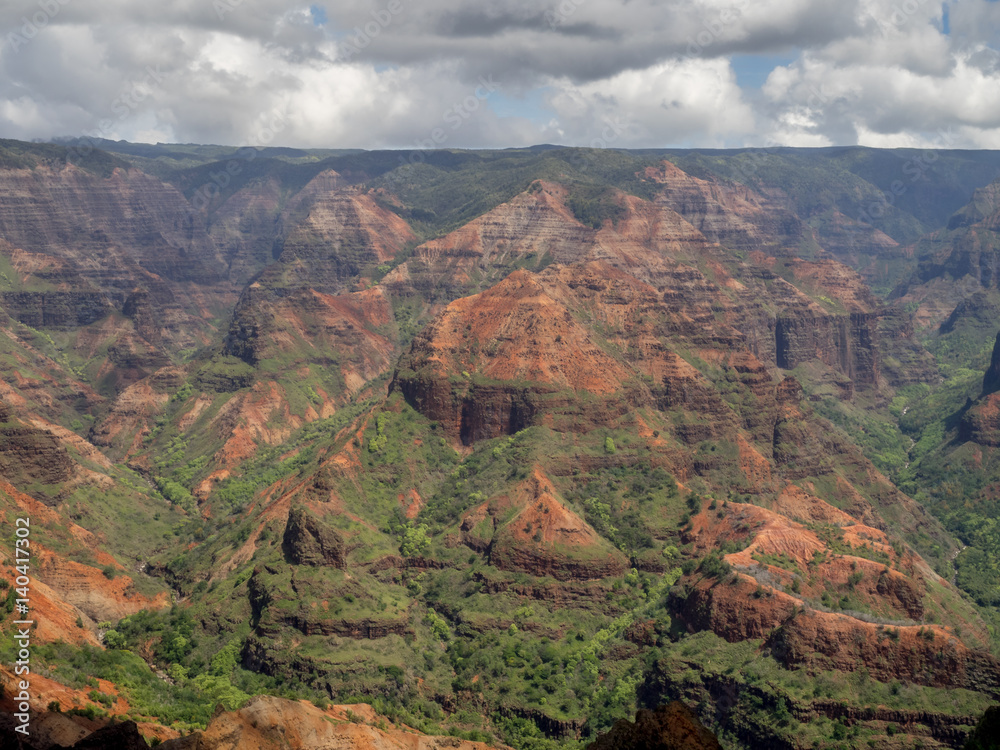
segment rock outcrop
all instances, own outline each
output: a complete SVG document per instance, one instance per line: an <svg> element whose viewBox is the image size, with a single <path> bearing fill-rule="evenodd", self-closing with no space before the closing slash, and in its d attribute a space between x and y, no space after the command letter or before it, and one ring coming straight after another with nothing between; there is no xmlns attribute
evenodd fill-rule
<svg viewBox="0 0 1000 750"><path fill-rule="evenodd" d="M621 575L628 570L627 560L621 553L595 532L593 528L561 502L550 480L536 467L529 478L517 485L510 493L491 499L468 512L460 523L464 541L471 547L487 553L491 563L502 570L521 571L537 576L551 576L559 580L589 580Z"/></svg>
<svg viewBox="0 0 1000 750"><path fill-rule="evenodd" d="M793 369L804 362L814 359L836 366L856 383L870 385L875 384L879 377L877 342L877 315L870 313L852 313L848 316L811 315L779 316L776 321L776 363L780 368Z"/></svg>
<svg viewBox="0 0 1000 750"><path fill-rule="evenodd" d="M324 711L304 701L294 701L261 695L237 711L218 710L204 731L184 738L164 742L159 746L165 750L229 750L237 747L243 750L311 750L322 748L333 750L440 750L491 750L483 743L420 734L407 728L394 726L382 720L366 705L333 706Z"/></svg>
<svg viewBox="0 0 1000 750"><path fill-rule="evenodd" d="M1000 447L1000 334L998 334L990 364L984 376L983 385L983 395L974 402L968 403L960 420L958 435L960 440L975 443L981 446L993 448Z"/></svg>
<svg viewBox="0 0 1000 750"><path fill-rule="evenodd" d="M294 564L342 568L346 567L346 554L345 545L341 537L318 518L303 507L297 506L290 511L283 539L283 544L289 558Z"/></svg>
<svg viewBox="0 0 1000 750"><path fill-rule="evenodd" d="M968 739L964 750L1000 750L1000 706L995 706L988 709Z"/></svg>
<svg viewBox="0 0 1000 750"><path fill-rule="evenodd" d="M0 401L0 474L8 481L31 483L36 482L43 485L58 486L70 480L76 473L76 467L65 448L53 433L35 428L14 417L8 406ZM55 499L44 493L39 493L40 499L51 504Z"/></svg>
<svg viewBox="0 0 1000 750"><path fill-rule="evenodd" d="M653 710L643 709L638 710L634 723L622 718L610 730L588 745L586 750L721 750L721 746L716 738L683 703L676 701Z"/></svg>
<svg viewBox="0 0 1000 750"><path fill-rule="evenodd" d="M959 439L990 447L1000 447L1000 392L993 392L971 405L962 417L959 427Z"/></svg>
<svg viewBox="0 0 1000 750"><path fill-rule="evenodd" d="M101 319L110 313L112 309L104 295L96 292L57 291L47 292L26 292L0 292L0 306L12 316L24 324L37 328L65 329L86 326Z"/></svg>
<svg viewBox="0 0 1000 750"><path fill-rule="evenodd" d="M915 626L895 627L863 622L845 615L806 611L789 618L769 637L767 644L775 658L789 667L802 666L816 671L828 669L850 672L866 668L874 678L887 682L896 679L937 687L964 688L998 697L1000 693L1000 663L988 654L968 649L949 632L937 626Z"/></svg>
<svg viewBox="0 0 1000 750"><path fill-rule="evenodd" d="M990 365L985 374L983 384L983 393L987 395L1000 390L1000 334L998 334L993 351Z"/></svg>

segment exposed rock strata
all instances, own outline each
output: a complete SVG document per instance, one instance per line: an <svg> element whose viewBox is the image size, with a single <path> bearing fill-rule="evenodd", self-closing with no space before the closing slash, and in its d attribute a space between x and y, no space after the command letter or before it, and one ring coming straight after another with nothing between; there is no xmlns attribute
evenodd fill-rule
<svg viewBox="0 0 1000 750"><path fill-rule="evenodd" d="M295 564L341 568L346 567L346 552L344 542L336 532L302 507L295 507L289 514L283 538L283 544L291 561Z"/></svg>
<svg viewBox="0 0 1000 750"><path fill-rule="evenodd" d="M304 701L294 701L261 695L237 711L216 713L205 730L186 738L170 740L160 745L165 750L226 750L237 747L247 750L311 750L318 748L338 750L491 750L486 744L449 737L426 736L404 727L397 727L382 720L366 705L334 706L324 711ZM361 722L347 720L350 714L361 717Z"/></svg>

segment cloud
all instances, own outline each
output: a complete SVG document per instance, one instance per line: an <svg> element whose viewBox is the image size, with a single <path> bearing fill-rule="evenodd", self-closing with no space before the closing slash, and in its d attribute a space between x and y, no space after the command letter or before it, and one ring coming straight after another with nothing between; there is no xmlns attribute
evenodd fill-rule
<svg viewBox="0 0 1000 750"><path fill-rule="evenodd" d="M877 51L848 55L842 49L806 53L793 64L774 69L763 88L766 110L787 145L854 143L876 147L909 146L956 147L988 147L997 142L997 130L1000 125L1000 56L984 45L951 45L940 39L929 39L927 45L941 63L932 65L912 61L912 40Z"/></svg>
<svg viewBox="0 0 1000 750"><path fill-rule="evenodd" d="M615 123L614 143L621 146L876 143L916 143L949 126L961 145L993 144L999 122L1000 60L991 47L1000 24L1000 4L979 0L949 4L950 34L946 34L941 4L927 0L626 0L486 0L477 4L448 0L346 0L333 3L280 0L105 0L7 0L0 8L0 136L29 138L90 133L130 139L167 138L195 142L248 143L280 119L277 142L295 146L409 148L419 143L464 147L506 147L548 141L582 145L604 140L609 121ZM760 91L740 91L731 60L734 55L780 56L794 61L773 70ZM528 117L500 117L492 106L496 98L475 96L482 79L494 81L506 101L529 95L543 104Z"/></svg>
<svg viewBox="0 0 1000 750"><path fill-rule="evenodd" d="M755 114L743 98L729 63L725 59L705 60L695 58L670 60L643 70L627 71L607 79L576 85L565 81L555 82L548 101L555 114L555 122L549 130L553 140L595 147L631 147L694 143L701 145L725 146L734 138L753 134Z"/></svg>

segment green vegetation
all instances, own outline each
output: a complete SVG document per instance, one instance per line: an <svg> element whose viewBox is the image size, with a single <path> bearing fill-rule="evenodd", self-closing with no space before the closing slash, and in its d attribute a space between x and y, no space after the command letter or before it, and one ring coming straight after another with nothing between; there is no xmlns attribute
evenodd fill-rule
<svg viewBox="0 0 1000 750"><path fill-rule="evenodd" d="M428 527L425 523L417 526L410 524L404 529L402 540L400 544L400 552L405 557L413 557L426 552L430 545L430 541L427 536Z"/></svg>
<svg viewBox="0 0 1000 750"><path fill-rule="evenodd" d="M603 186L581 186L574 187L569 196L567 204L577 220L593 229L599 229L607 222L614 224L624 217L626 212L614 190Z"/></svg>

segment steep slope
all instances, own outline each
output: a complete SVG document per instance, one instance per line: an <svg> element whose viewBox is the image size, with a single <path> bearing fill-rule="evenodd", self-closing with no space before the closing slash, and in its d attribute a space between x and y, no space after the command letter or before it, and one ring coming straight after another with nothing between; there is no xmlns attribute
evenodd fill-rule
<svg viewBox="0 0 1000 750"><path fill-rule="evenodd" d="M590 580L623 575L627 571L626 558L606 540L601 538L592 527L560 501L556 490L540 468L535 467L528 479L512 488L511 492L489 500L468 512L462 519L463 541L471 547L487 553L490 563L500 570L519 570L538 577L552 576L558 580Z"/></svg>
<svg viewBox="0 0 1000 750"><path fill-rule="evenodd" d="M956 582L983 604L996 606L1000 601L994 583L996 574L1000 569L1000 548L996 543L994 515L997 509L997 490L1000 473L1000 396L993 388L995 367L991 363L984 378L973 377L970 383L961 378L950 390L954 406L944 401L945 411L929 424L916 423L926 436L920 439L926 444L925 452L903 479L911 486L920 487L929 506L963 542L963 551L955 557ZM994 362L1000 356L1000 339L991 354ZM978 393L974 399L965 393Z"/></svg>
<svg viewBox="0 0 1000 750"><path fill-rule="evenodd" d="M946 332L962 326L980 328L991 326L999 299L998 284L1000 280L1000 249L1000 182L995 182L976 191L971 202L951 217L946 227L929 235L916 244L913 251L921 263L916 272L892 293L903 304L918 305L916 317L926 327L942 326Z"/></svg>
<svg viewBox="0 0 1000 750"><path fill-rule="evenodd" d="M309 750L313 748L358 748L362 750L438 750L446 747L458 750L491 750L485 743L421 735L408 728L389 725L366 705L331 706L324 711L305 702L296 702L261 696L236 712L227 712L216 715L205 730L190 737L165 742L160 745L165 750L220 750L237 747L253 750Z"/></svg>
<svg viewBox="0 0 1000 750"><path fill-rule="evenodd" d="M50 325L77 325L93 322L112 310L124 311L134 290L141 289L155 313L153 330L177 350L205 344L211 339L212 317L223 314L235 291L225 280L226 268L209 241L204 216L192 208L179 191L137 170L116 169L105 177L70 165L39 164L31 168L4 170L0 177L3 193L0 211L0 236L11 250L10 263L30 272L37 267L46 283L55 287L52 291L27 289L6 300L14 314L25 322L46 322ZM7 271L8 283L15 281Z"/></svg>
<svg viewBox="0 0 1000 750"><path fill-rule="evenodd" d="M447 237L418 247L414 256L382 281L391 293L401 295L430 286L455 294L495 280L517 268L531 269L551 263L578 263L595 259L645 282L664 294L669 290L686 315L674 325L696 326L713 324L714 307L723 306L728 321L741 320L740 332L760 359L790 369L815 356L862 384L875 384L878 379L878 305L857 276L830 259L810 262L780 260L757 251L746 261L740 261L727 249L711 242L674 210L619 194L619 219L592 230L579 224L566 206L568 191L562 186L536 181L528 191ZM662 178L665 192L690 181L673 167ZM505 238L509 234L519 238L515 243Z"/></svg>

